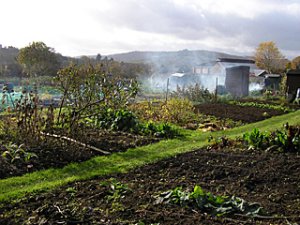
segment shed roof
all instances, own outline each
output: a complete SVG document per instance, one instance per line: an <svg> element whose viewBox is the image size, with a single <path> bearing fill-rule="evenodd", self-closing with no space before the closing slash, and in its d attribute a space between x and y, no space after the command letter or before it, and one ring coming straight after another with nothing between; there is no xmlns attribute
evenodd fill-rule
<svg viewBox="0 0 300 225"><path fill-rule="evenodd" d="M279 78L282 76L279 74L266 74L265 77L268 78Z"/></svg>
<svg viewBox="0 0 300 225"><path fill-rule="evenodd" d="M300 77L300 70L289 70L287 73L287 75L299 75Z"/></svg>
<svg viewBox="0 0 300 225"><path fill-rule="evenodd" d="M244 58L218 58L219 63L220 62L235 63L242 63L251 64L255 64L255 61L250 59Z"/></svg>
<svg viewBox="0 0 300 225"><path fill-rule="evenodd" d="M218 62L218 64L225 68L227 68L239 66L248 66L250 67L250 71L253 71L258 69L256 65L251 63L245 63L247 62L242 63L232 62Z"/></svg>
<svg viewBox="0 0 300 225"><path fill-rule="evenodd" d="M254 72L255 76L261 76L261 77L265 75L267 72L265 70L257 69L256 71L256 69L252 72Z"/></svg>
<svg viewBox="0 0 300 225"><path fill-rule="evenodd" d="M174 73L169 76L173 77L182 77L186 74L184 73Z"/></svg>

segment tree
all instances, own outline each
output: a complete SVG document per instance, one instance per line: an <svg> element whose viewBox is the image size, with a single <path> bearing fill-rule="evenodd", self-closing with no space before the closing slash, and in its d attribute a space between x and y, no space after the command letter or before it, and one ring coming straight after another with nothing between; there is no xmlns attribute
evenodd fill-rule
<svg viewBox="0 0 300 225"><path fill-rule="evenodd" d="M70 132L78 131L75 129L81 127L83 120L89 117L90 125L103 123L106 110L113 110L113 111L126 108L130 100L135 97L138 91L138 83L133 79L124 79L118 76L111 76L107 73L103 73L99 65L95 67L91 65L71 65L68 67L64 68L58 72L57 81L63 94L58 116L58 123L64 120L63 124L69 124Z"/></svg>
<svg viewBox="0 0 300 225"><path fill-rule="evenodd" d="M55 53L53 48L48 47L45 43L41 42L33 42L33 43L26 47L20 49L19 53L17 57L17 61L22 65L25 72L30 76L35 75L35 76L42 75L56 75L57 72L60 66L60 65L57 54Z"/></svg>
<svg viewBox="0 0 300 225"><path fill-rule="evenodd" d="M99 62L101 61L102 57L100 53L98 53L96 57L96 61Z"/></svg>
<svg viewBox="0 0 300 225"><path fill-rule="evenodd" d="M291 69L300 69L300 56L298 56L294 58L291 62Z"/></svg>
<svg viewBox="0 0 300 225"><path fill-rule="evenodd" d="M283 55L279 50L276 45L273 41L269 41L271 42L264 42L260 43L256 50L255 54L255 58L256 64L259 68L266 70L269 74L276 73L282 73L285 69L285 68L287 61Z"/></svg>

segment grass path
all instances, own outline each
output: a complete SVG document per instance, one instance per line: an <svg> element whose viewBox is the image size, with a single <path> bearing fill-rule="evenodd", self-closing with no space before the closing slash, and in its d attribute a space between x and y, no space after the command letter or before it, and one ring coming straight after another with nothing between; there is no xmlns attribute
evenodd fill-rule
<svg viewBox="0 0 300 225"><path fill-rule="evenodd" d="M13 177L1 180L0 181L0 202L4 202L21 198L28 194L48 190L74 181L90 179L94 177L115 173L126 172L133 168L152 162L155 162L160 160L177 154L194 150L203 147L207 144L207 139L211 134L215 137L223 135L232 138L241 135L245 132L249 132L255 127L261 130L274 130L280 128L285 123L293 124L300 123L300 111L299 111L271 118L263 121L224 131L209 133L202 133L198 131L183 131L185 137L180 139L166 140L150 145L128 150L127 152L117 153L107 156L101 156L93 158L85 162L70 164L61 169L50 169L36 172L18 177Z"/></svg>

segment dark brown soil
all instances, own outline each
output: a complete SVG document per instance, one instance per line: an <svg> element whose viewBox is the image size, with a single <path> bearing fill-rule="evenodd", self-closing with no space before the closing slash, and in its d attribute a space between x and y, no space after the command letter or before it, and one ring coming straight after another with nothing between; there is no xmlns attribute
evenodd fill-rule
<svg viewBox="0 0 300 225"><path fill-rule="evenodd" d="M242 106L230 104L220 103L203 103L205 104L200 104L196 106L195 107L195 111L202 114L215 116L221 118L225 119L228 118L237 121L241 121L246 123L250 123L260 121L270 117L280 115L285 113L286 112L272 109L266 109L254 107L246 106Z"/></svg>
<svg viewBox="0 0 300 225"><path fill-rule="evenodd" d="M300 156L296 154L283 154L267 152L200 150L184 154L136 169L126 174L117 174L113 176L117 181L128 186L129 190L123 192L119 195L112 195L112 190L108 185L103 185L103 181L107 180L111 177L102 177L92 180L73 183L53 191L35 196L29 196L21 202L0 206L0 224L173 224L293 224L300 223ZM181 207L176 205L164 204L155 205L155 196L164 191L180 186L185 190L192 190L195 185L199 185L204 189L215 194L238 196L250 202L257 202L262 206L268 216L260 218L252 218L245 216L234 215L219 217L214 217L195 208Z"/></svg>
<svg viewBox="0 0 300 225"><path fill-rule="evenodd" d="M37 147L31 147L25 151L36 154L38 158L33 157L27 162L25 162L24 157L20 157L20 158L11 163L12 158L8 157L4 158L1 155L5 150L3 146L0 148L0 179L6 178L8 177L21 175L25 173L50 168L60 168L72 162L80 162L85 161L102 153L85 148L73 143L65 141L54 142L53 138L47 139ZM72 137L80 141L111 153L125 151L129 148L133 148L138 146L145 145L158 141L157 138L141 136L122 132L103 131L93 132L90 131L84 141L79 137Z"/></svg>
<svg viewBox="0 0 300 225"><path fill-rule="evenodd" d="M37 195L29 196L18 203L11 203L0 206L0 224L121 224L278 224L300 224L300 162L299 154L289 153L283 154L267 152L220 150L202 150L184 154L136 169L126 174L117 174L92 180L73 183L53 191ZM238 196L250 202L258 202L264 209L267 216L260 218L254 218L238 215L230 215L222 217L214 217L198 209L165 204L155 205L156 197L159 193L180 186L185 190L192 190L195 185L199 185L206 190L216 194ZM29 163L17 161L12 164L0 156L0 178L19 175L37 170L53 167L62 167L71 162L81 162L99 154L93 151L69 143L55 147L48 148L46 142L40 146L29 150L39 155L37 159L33 158ZM209 103L196 106L197 112L223 118L230 118L248 123L285 113L280 111L233 105ZM87 143L104 150L113 152L124 151L128 148L151 143L158 140L124 133L98 133L91 134ZM104 181L109 181L112 177L123 184L128 186L128 190L118 196L108 185L102 185Z"/></svg>

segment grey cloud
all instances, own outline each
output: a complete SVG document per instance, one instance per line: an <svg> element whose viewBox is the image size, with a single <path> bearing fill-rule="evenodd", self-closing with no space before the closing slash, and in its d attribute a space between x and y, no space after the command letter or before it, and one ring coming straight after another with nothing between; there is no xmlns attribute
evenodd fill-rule
<svg viewBox="0 0 300 225"><path fill-rule="evenodd" d="M271 41L271 40L276 42L280 48L287 50L295 50L300 51L299 36L300 38L300 18L294 17L290 15L284 14L272 13L272 12L261 16L252 21L244 21L240 24L245 28L241 31L245 33L244 38L245 44L253 46L253 45L257 46L259 42L264 41Z"/></svg>
<svg viewBox="0 0 300 225"><path fill-rule="evenodd" d="M205 19L201 18L201 14L195 11L189 7L179 7L175 5L172 1L167 0L165 1L153 0L151 1L124 1L121 7L116 6L111 14L111 12L106 16L106 20L108 20L113 23L126 27L129 27L139 31L151 32L158 33L175 33L183 28L194 28L192 29L203 27L205 26Z"/></svg>
<svg viewBox="0 0 300 225"><path fill-rule="evenodd" d="M104 15L95 13L99 20L103 20L112 26L119 27L124 27L138 31L153 33L168 34L186 40L200 40L209 37L216 39L228 39L236 38L236 40L247 46L255 48L260 42L271 40L276 42L278 46L286 50L300 51L299 36L300 38L300 16L291 14L288 12L282 11L270 12L266 8L266 12L251 19L239 16L235 14L218 14L194 8L189 5L181 6L180 7L170 0L160 1L162 0L150 0L146 1L136 0L125 0L123 1L114 1L113 10ZM284 1L282 0L263 0L264 3L281 6L294 3L300 4L299 1L291 0Z"/></svg>

